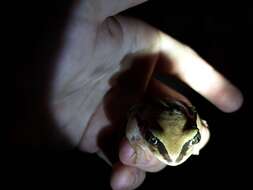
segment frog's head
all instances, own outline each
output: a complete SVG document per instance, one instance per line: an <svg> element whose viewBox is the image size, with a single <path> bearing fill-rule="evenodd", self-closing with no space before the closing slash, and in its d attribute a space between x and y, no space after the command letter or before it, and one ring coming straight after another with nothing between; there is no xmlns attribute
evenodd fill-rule
<svg viewBox="0 0 253 190"><path fill-rule="evenodd" d="M209 131L207 125L205 121L201 120L194 107L190 107L183 103L178 101L159 100L151 103L140 106L135 110L132 118L136 119L138 130L132 130L132 133L140 133L140 135L144 140L143 146L148 147L154 154L158 159L168 165L175 166L180 164L187 160L192 154L197 155L199 152L205 145L208 141L209 137ZM131 134L127 134L128 138L131 144Z"/></svg>

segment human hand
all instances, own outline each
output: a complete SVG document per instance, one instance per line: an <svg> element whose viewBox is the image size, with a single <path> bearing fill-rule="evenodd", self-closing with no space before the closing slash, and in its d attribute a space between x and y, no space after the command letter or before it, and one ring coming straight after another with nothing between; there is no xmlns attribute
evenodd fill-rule
<svg viewBox="0 0 253 190"><path fill-rule="evenodd" d="M52 87L51 106L60 131L63 132L73 146L78 146L80 150L92 153L97 153L107 160L109 153L119 155L120 161L114 164L111 181L112 189L134 189L142 183L145 177L145 171L154 172L166 167L152 155L146 152L135 156L134 151L127 141L119 135L124 132L125 116L130 106L147 94L154 96L172 96L187 102L189 101L177 92L153 78L154 73L169 75L175 75L223 111L228 112L234 111L239 108L242 102L242 96L238 90L222 76L211 67L191 49L158 30L138 20L117 15L113 16L123 10L143 2L145 0L114 0L106 1L94 0L77 3L72 13L65 35L63 46L60 52L54 76ZM119 75L114 75L122 70L122 66L124 71ZM125 69L128 65L132 65L130 70ZM117 146L119 141L121 142L118 148Z"/></svg>

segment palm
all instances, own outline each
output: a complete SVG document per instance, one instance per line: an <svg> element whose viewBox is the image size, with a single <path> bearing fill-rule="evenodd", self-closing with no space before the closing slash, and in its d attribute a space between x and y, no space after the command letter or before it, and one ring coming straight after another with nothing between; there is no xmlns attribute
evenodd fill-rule
<svg viewBox="0 0 253 190"><path fill-rule="evenodd" d="M110 17L100 24L94 23L87 23L84 21L80 21L69 26L68 25L64 46L60 55L53 88L53 103L57 119L61 128L72 144L76 145L79 143L92 112L101 101L104 94L109 88L109 81L113 75L119 70L120 64L125 56L131 53L135 53L147 45L139 37L137 32L146 30L145 28L141 29L136 27L148 27L142 23L140 26L140 22L122 17ZM150 36L154 29L149 28L150 32L145 33ZM136 44L136 39L143 43ZM145 35L143 37L145 40Z"/></svg>

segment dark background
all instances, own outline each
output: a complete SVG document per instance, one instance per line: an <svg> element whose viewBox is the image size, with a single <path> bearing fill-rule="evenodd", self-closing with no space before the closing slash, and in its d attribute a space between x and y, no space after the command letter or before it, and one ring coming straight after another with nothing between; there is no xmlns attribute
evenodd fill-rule
<svg viewBox="0 0 253 190"><path fill-rule="evenodd" d="M192 158L184 164L177 167L168 167L164 170L155 174L148 174L146 180L140 189L161 188L194 188L238 186L240 189L244 189L250 183L252 140L251 130L252 126L250 108L251 103L252 75L251 71L252 59L252 5L232 5L220 6L220 4L211 3L200 6L176 5L163 1L152 1L126 11L122 13L142 19L188 45L198 52L202 57L240 88L244 96L244 104L240 110L231 114L224 114L201 97L183 85L179 84L175 87L190 98L199 110L203 118L207 118L211 132L211 139L206 148L201 151L201 156ZM67 151L60 151L52 150L46 145L38 145L40 139L47 138L44 128L49 128L52 124L47 118L49 113L45 109L47 93L48 69L61 40L61 35L72 3L65 1L51 3L34 2L20 7L22 13L16 21L17 29L16 34L20 41L18 49L22 54L16 67L16 125L9 128L5 139L8 144L6 148L8 176L12 183L27 187L65 187L85 189L109 189L109 181L111 168L96 156L82 153L77 150Z"/></svg>

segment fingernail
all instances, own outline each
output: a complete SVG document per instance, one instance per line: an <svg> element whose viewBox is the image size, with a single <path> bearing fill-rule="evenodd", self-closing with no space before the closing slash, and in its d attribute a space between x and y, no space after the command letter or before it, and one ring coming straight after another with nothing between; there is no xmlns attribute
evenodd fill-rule
<svg viewBox="0 0 253 190"><path fill-rule="evenodd" d="M219 99L220 104L222 105L221 108L224 112L233 112L239 109L241 106L243 102L243 96L241 92L235 87L231 85L230 86L228 85L229 86L225 88L224 93L220 93L221 95Z"/></svg>
<svg viewBox="0 0 253 190"><path fill-rule="evenodd" d="M243 102L243 95L239 89L235 88L234 91L234 101L231 101L234 103L231 103L230 107L230 111L232 112L237 110L242 106Z"/></svg>

